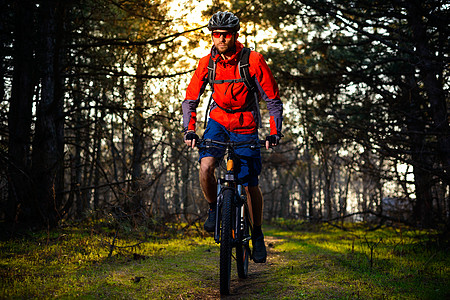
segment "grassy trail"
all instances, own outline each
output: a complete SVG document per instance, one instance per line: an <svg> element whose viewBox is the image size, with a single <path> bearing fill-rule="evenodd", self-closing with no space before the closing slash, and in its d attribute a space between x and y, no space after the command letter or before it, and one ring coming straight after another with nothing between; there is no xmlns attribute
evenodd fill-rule
<svg viewBox="0 0 450 300"><path fill-rule="evenodd" d="M219 248L209 236L194 235L148 236L142 232L129 234L123 232L115 238L112 232L74 228L66 228L54 232L30 235L25 238L0 242L0 299L30 298L45 299L55 298L74 299L220 299L218 266ZM231 295L222 299L450 299L450 256L445 246L435 247L428 235L414 231L396 230L388 228L372 232L355 227L348 231L342 231L328 226L283 230L278 227L265 226L268 262L264 264L250 263L248 279L238 280L234 263L232 271ZM111 245L114 240L114 247L111 253Z"/></svg>

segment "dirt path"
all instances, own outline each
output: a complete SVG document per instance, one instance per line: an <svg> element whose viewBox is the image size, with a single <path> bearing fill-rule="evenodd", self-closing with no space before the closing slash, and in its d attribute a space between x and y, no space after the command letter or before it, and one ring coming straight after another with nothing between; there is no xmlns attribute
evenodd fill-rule
<svg viewBox="0 0 450 300"><path fill-rule="evenodd" d="M272 269L280 265L280 255L274 246L281 241L273 237L265 237L265 241L268 254L267 263L259 264L252 262L249 263L249 267L248 278L244 279L240 279L236 276L232 275L231 288L231 292L229 296L222 296L221 299L254 299L257 295L262 293L271 277Z"/></svg>

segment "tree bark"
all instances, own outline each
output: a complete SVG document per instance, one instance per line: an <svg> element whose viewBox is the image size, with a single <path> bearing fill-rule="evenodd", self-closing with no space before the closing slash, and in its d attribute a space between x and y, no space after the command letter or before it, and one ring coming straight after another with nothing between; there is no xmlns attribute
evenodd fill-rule
<svg viewBox="0 0 450 300"><path fill-rule="evenodd" d="M411 26L416 48L416 53L420 60L416 67L418 67L423 81L424 88L428 97L431 109L431 114L434 125L434 129L437 133L437 138L439 145L438 149L445 173L446 184L450 184L450 134L449 117L443 84L438 79L439 75L443 74L442 69L442 64L438 63L439 59L435 55L435 51L430 48L429 41L427 35L427 29L423 21L425 17L421 14L424 10L420 1L406 2L410 25Z"/></svg>
<svg viewBox="0 0 450 300"><path fill-rule="evenodd" d="M60 37L61 24L57 18L62 18L59 1L43 1L39 8L39 22L41 26L41 45L39 53L41 77L41 98L37 107L36 128L33 143L32 170L34 182L35 198L38 204L42 224L52 227L56 225L60 217L58 211L61 206L61 194L57 194L62 190L63 177L63 149L64 145L63 136L63 126L64 122L62 93L60 71Z"/></svg>
<svg viewBox="0 0 450 300"><path fill-rule="evenodd" d="M143 79L139 76L137 76L135 90L134 112L133 121L133 126L132 130L133 134L133 143L132 172L132 178L133 206L132 210L138 211L144 207L141 190L142 170L142 160L144 143L143 142L144 121L143 114L143 94L144 84ZM143 54L142 49L138 48L137 53L137 59L136 74L140 75L144 73L142 58Z"/></svg>
<svg viewBox="0 0 450 300"><path fill-rule="evenodd" d="M426 169L433 165L433 158L427 154L429 146L423 133L426 132L425 125L425 117L421 107L426 107L426 102L421 95L414 74L411 69L411 74L408 78L405 89L403 93L403 104L409 106L407 117L405 118L410 140L410 146L414 177L414 182L416 199L414 203L413 212L414 221L423 226L428 227L432 225L432 204L433 200L432 193L432 174Z"/></svg>
<svg viewBox="0 0 450 300"><path fill-rule="evenodd" d="M14 36L15 40L14 47L14 56L13 60L14 66L12 89L8 119L9 141L9 163L8 167L9 177L9 186L7 214L7 220L11 222L19 219L29 221L34 220L36 216L36 207L30 199L30 191L31 181L29 169L30 165L29 160L31 141L32 103L35 82L33 50L33 43L35 32L33 26L34 22L33 15L35 8L31 1L24 0L22 1L15 1L15 29Z"/></svg>

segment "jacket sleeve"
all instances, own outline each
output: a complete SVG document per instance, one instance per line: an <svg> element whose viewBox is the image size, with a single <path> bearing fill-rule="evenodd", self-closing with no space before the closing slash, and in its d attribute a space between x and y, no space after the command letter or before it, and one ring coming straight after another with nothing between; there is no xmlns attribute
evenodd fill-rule
<svg viewBox="0 0 450 300"><path fill-rule="evenodd" d="M254 69L256 82L259 92L263 100L266 101L269 112L270 120L269 119L270 127L270 134L272 135L277 134L281 135L283 114L283 105L280 99L278 86L266 62L261 54L252 51L253 57L250 62L250 66Z"/></svg>
<svg viewBox="0 0 450 300"><path fill-rule="evenodd" d="M207 78L208 73L207 68L209 60L209 55L202 58L199 63L197 68L190 82L186 91L186 97L182 103L183 117L183 125L184 131L196 131L196 118L197 114L196 111L199 104L200 98L204 91L208 83Z"/></svg>

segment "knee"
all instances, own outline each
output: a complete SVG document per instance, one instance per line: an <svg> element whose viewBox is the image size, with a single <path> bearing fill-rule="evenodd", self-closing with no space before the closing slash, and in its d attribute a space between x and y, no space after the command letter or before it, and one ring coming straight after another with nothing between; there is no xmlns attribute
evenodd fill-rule
<svg viewBox="0 0 450 300"><path fill-rule="evenodd" d="M202 160L200 166L200 172L201 174L209 177L213 175L215 170L215 165L214 161L210 160Z"/></svg>

